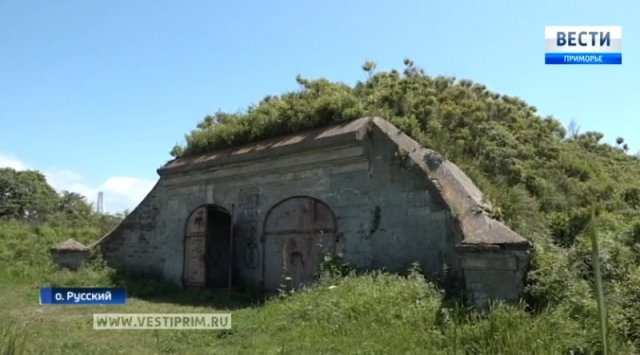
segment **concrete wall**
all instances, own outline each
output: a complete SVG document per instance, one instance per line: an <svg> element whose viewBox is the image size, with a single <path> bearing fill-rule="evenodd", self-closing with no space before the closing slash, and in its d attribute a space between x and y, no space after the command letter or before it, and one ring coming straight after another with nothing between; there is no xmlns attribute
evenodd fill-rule
<svg viewBox="0 0 640 355"><path fill-rule="evenodd" d="M492 300L501 300L514 302L519 300L524 285L526 272L530 257L529 253L525 251L516 251L500 250L486 251L475 251L461 252L460 260L464 273L466 296L469 301L480 308L486 308Z"/></svg>
<svg viewBox="0 0 640 355"><path fill-rule="evenodd" d="M261 236L265 215L273 205L291 196L301 195L313 197L325 202L337 217L337 252L355 266L365 268L385 268L391 271L406 271L414 261L420 262L427 274L439 273L445 263L452 264L450 252L457 238L453 237L451 219L448 209L433 192L428 179L399 155L396 147L383 137L369 137L376 140L376 145L369 139L326 149L308 151L276 158L229 165L163 177L152 191L119 227L98 244L106 259L115 266L160 274L177 284L181 283L183 264L183 248L184 226L190 212L203 204L214 204L233 212L235 222L235 279L249 288L259 287L263 279L261 259L263 255Z"/></svg>
<svg viewBox="0 0 640 355"><path fill-rule="evenodd" d="M141 203L112 231L93 245L98 247L104 258L114 267L124 269L134 269L139 272L158 274L162 274L168 246L163 231L167 222L160 216L164 211L164 207L166 203L165 190L161 179Z"/></svg>
<svg viewBox="0 0 640 355"><path fill-rule="evenodd" d="M374 129L369 132L369 139L364 140L371 166L370 183L373 198L369 202L371 206L380 210L380 223L375 232L371 234L371 268L385 268L392 271L406 271L413 262L419 261L426 274L440 274L446 266L451 270L458 270L453 246L463 238L456 231L450 211L431 181L409 158L406 152L399 148L380 130Z"/></svg>

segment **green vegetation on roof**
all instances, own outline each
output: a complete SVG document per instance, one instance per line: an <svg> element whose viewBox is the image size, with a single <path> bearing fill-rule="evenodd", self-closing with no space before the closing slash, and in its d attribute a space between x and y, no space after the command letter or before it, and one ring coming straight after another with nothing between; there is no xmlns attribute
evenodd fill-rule
<svg viewBox="0 0 640 355"><path fill-rule="evenodd" d="M323 79L309 80L298 76L299 90L276 96L268 96L242 113L219 112L203 119L193 131L186 136L186 146L176 146L171 153L176 157L190 157L217 150L367 116L377 116L388 120L425 146L436 150L462 167L476 182L498 207L497 214L504 216L511 226L526 236L552 235L559 246L571 246L582 231L591 205L597 202L606 210L627 221L637 217L640 200L640 158L627 154L629 148L620 136L615 147L600 142L604 135L597 132L581 132L575 123L567 129L554 117L539 117L535 108L518 98L491 92L483 85L467 80L428 76L410 60L406 58L404 71L375 72L375 63L367 62L362 67L368 78L352 86Z"/></svg>
<svg viewBox="0 0 640 355"><path fill-rule="evenodd" d="M565 130L560 123L552 119L539 119L535 113L535 109L519 99L490 92L484 86L468 80L458 80L448 77L431 77L426 75L409 60L405 60L406 67L402 73L396 70L374 73L375 65L369 62L362 67L368 74L368 80L358 83L353 87L324 79L308 80L300 76L296 78L301 90L277 96L268 96L242 113L229 113L221 112L205 117L191 133L186 136L186 147L176 146L172 152L175 157L192 156L247 143L368 116L382 117L397 125L416 139L423 140L435 149L463 144L469 152L487 140L480 138L492 133L488 140L514 145L520 138L537 148L548 140L557 140L565 135ZM509 133L525 128L525 133L538 133L527 137L510 136ZM527 151L522 154L536 153Z"/></svg>

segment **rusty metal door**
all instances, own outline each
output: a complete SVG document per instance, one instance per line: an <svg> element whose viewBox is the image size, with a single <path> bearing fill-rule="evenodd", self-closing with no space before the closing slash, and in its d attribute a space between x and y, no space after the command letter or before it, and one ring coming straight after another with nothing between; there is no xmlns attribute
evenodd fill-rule
<svg viewBox="0 0 640 355"><path fill-rule="evenodd" d="M282 287L297 289L311 282L316 274L325 255L332 255L335 251L335 244L336 226L334 214L324 202L308 197L293 197L280 202L269 211L265 220L264 229L264 281L266 290L275 290Z"/></svg>
<svg viewBox="0 0 640 355"><path fill-rule="evenodd" d="M202 206L193 211L188 220L186 226L184 245L184 258L183 283L185 287L204 287L206 278L205 267L206 234L207 228L207 206Z"/></svg>

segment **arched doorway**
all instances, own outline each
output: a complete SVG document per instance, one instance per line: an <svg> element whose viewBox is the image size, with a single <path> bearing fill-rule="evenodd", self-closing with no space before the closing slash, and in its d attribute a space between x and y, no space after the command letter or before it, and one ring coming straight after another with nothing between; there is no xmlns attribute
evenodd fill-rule
<svg viewBox="0 0 640 355"><path fill-rule="evenodd" d="M231 214L222 207L214 205L205 205L197 208L190 214L185 225L184 244L183 287L205 287L218 288L229 287L231 282L232 252L232 227Z"/></svg>
<svg viewBox="0 0 640 355"><path fill-rule="evenodd" d="M295 196L284 200L278 203L268 212L264 222L263 277L265 288L272 291L284 286L296 289L300 288L312 281L325 255L335 254L336 219L328 205L317 199L304 196Z"/></svg>

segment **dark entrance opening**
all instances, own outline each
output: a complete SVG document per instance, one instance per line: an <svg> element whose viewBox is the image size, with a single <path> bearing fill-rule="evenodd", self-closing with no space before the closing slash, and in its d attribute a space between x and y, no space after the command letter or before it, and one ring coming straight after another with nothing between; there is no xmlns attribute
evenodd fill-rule
<svg viewBox="0 0 640 355"><path fill-rule="evenodd" d="M206 280L206 286L213 288L224 288L229 286L230 279L231 251L231 216L225 211L213 208L208 208L207 215L207 232L205 258Z"/></svg>
<svg viewBox="0 0 640 355"><path fill-rule="evenodd" d="M223 208L215 205L205 205L197 208L190 214L185 227L184 249L183 286L188 287L230 288L232 284L232 275L233 231L231 214Z"/></svg>

